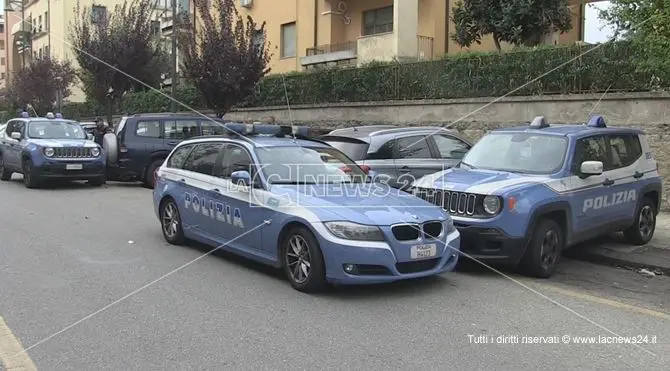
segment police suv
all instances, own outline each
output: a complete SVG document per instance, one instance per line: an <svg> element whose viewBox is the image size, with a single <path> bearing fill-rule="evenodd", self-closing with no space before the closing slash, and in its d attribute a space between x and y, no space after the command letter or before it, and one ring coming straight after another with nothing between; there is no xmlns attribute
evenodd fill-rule
<svg viewBox="0 0 670 371"><path fill-rule="evenodd" d="M52 179L83 180L88 180L92 185L99 186L105 183L105 157L101 147L91 140L83 128L75 121L63 119L60 114L49 113L44 117L29 117L28 112L23 112L20 118L11 119L7 123L0 138L0 180L6 181L11 179L12 173L22 173L25 187L32 188L40 186L44 181Z"/></svg>
<svg viewBox="0 0 670 371"><path fill-rule="evenodd" d="M662 192L662 180L643 131L629 128L607 128L603 116L593 116L585 125L549 125L542 116L535 118L529 126L500 129L489 132L469 151L458 167L426 176L416 181L412 190L414 194L448 210L462 235L462 251L472 257L493 262L520 264L523 271L532 276L547 278L554 273L563 249L567 246L612 232L623 231L628 242L638 245L645 244L652 238Z"/></svg>
<svg viewBox="0 0 670 371"><path fill-rule="evenodd" d="M169 243L179 244L192 239L283 269L293 287L299 291L312 292L322 289L326 283L351 284L379 283L433 275L452 270L457 264L460 238L449 215L440 208L416 197L383 184L372 182L368 174L342 153L323 142L307 138L308 128L227 123L228 135L193 138L177 145L157 172L153 194L155 210L161 224L164 237Z"/></svg>

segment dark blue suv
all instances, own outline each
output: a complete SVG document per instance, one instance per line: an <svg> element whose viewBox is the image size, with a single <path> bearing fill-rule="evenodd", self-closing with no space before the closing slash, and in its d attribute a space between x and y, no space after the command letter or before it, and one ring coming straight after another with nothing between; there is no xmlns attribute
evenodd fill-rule
<svg viewBox="0 0 670 371"><path fill-rule="evenodd" d="M158 169L175 146L184 140L196 136L219 135L225 134L226 128L221 120L190 113L185 114L175 113L145 113L122 117L115 132L106 134L103 140L103 144L108 162L108 180L123 181L142 181L146 187L153 188L154 182L154 172Z"/></svg>

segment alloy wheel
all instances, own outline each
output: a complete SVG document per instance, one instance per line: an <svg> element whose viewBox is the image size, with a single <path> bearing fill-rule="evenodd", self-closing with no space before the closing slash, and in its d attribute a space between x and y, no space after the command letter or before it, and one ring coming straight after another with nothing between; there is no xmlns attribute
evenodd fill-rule
<svg viewBox="0 0 670 371"><path fill-rule="evenodd" d="M651 206L645 205L640 211L639 217L638 224L639 231L641 236L646 240L650 238L654 230L655 226L655 218L653 210Z"/></svg>
<svg viewBox="0 0 670 371"><path fill-rule="evenodd" d="M555 263L558 257L559 251L559 236L557 232L553 230L548 230L545 235L542 241L541 250L541 263L543 268L549 270Z"/></svg>
<svg viewBox="0 0 670 371"><path fill-rule="evenodd" d="M311 271L311 257L307 241L302 236L295 234L289 239L285 255L286 265L293 280L297 283L303 283L309 279Z"/></svg>
<svg viewBox="0 0 670 371"><path fill-rule="evenodd" d="M163 228L165 235L172 239L176 237L178 232L179 223L180 223L178 210L176 206L173 202L169 202L163 207L162 220Z"/></svg>

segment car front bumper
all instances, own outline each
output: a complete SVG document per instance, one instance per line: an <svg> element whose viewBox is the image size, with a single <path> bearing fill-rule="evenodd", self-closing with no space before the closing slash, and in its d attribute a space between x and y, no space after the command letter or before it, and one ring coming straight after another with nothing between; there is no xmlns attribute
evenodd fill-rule
<svg viewBox="0 0 670 371"><path fill-rule="evenodd" d="M102 162L73 162L49 161L33 168L34 176L42 178L64 179L77 180L85 180L96 179L105 176L105 164ZM68 164L72 165L74 164L81 165L81 169L68 169Z"/></svg>
<svg viewBox="0 0 670 371"><path fill-rule="evenodd" d="M332 236L322 224L313 225L317 232L317 236L323 253L326 269L326 277L329 282L337 284L376 284L430 276L452 271L458 263L460 244L460 233L456 230L440 241L435 241L437 248L437 254L434 258L428 259L408 261L398 261L393 249L385 242L373 242L351 241L345 240ZM352 272L345 271L345 265L352 265L357 268Z"/></svg>
<svg viewBox="0 0 670 371"><path fill-rule="evenodd" d="M527 238L510 236L501 229L495 226L467 219L460 219L454 218L454 224L461 234L461 249L464 255L487 263L516 264L520 261L525 251L527 244Z"/></svg>

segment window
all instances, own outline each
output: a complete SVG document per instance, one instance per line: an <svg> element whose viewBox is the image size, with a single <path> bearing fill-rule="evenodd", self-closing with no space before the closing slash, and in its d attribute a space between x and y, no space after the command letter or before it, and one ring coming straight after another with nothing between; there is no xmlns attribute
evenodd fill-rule
<svg viewBox="0 0 670 371"><path fill-rule="evenodd" d="M0 66L5 66L6 62L6 61L5 57L0 57Z"/></svg>
<svg viewBox="0 0 670 371"><path fill-rule="evenodd" d="M632 165L635 161L641 157L642 153L641 146L637 135L631 134L625 135L612 135L608 137L610 146L613 168L617 168L626 167Z"/></svg>
<svg viewBox="0 0 670 371"><path fill-rule="evenodd" d="M172 168L182 168L187 157L194 145L186 145L182 146L175 150L168 160L166 166Z"/></svg>
<svg viewBox="0 0 670 371"><path fill-rule="evenodd" d="M403 159L410 158L432 158L429 145L427 140L425 136L411 136L398 139L397 148L397 158Z"/></svg>
<svg viewBox="0 0 670 371"><path fill-rule="evenodd" d="M0 72L0 79L4 80L6 77L6 73L2 72L1 74Z"/></svg>
<svg viewBox="0 0 670 371"><path fill-rule="evenodd" d="M49 30L50 25L48 16L48 12L45 11L44 16L44 21L45 25L44 30L48 32L50 29Z"/></svg>
<svg viewBox="0 0 670 371"><path fill-rule="evenodd" d="M468 151L470 147L468 144L456 138L450 136L444 135L434 135L433 137L441 158L450 159L462 159Z"/></svg>
<svg viewBox="0 0 670 371"><path fill-rule="evenodd" d="M236 171L248 171L253 175L251 166L253 162L246 150L240 146L231 144L226 146L224 151L223 164L220 175L221 178L230 178L232 173Z"/></svg>
<svg viewBox="0 0 670 371"><path fill-rule="evenodd" d="M176 120L174 121L166 121L165 124L164 134L164 138L169 139L184 140L198 135L198 125L197 121L187 120Z"/></svg>
<svg viewBox="0 0 670 371"><path fill-rule="evenodd" d="M375 160L394 159L394 153L396 152L397 142L396 140L390 140L382 145L377 151L371 152L367 155L366 159L371 160Z"/></svg>
<svg viewBox="0 0 670 371"><path fill-rule="evenodd" d="M106 20L107 12L107 8L104 6L97 5L93 5L91 9L91 22L94 24L98 24Z"/></svg>
<svg viewBox="0 0 670 371"><path fill-rule="evenodd" d="M261 54L264 49L265 45L265 35L262 30L254 30L252 42L257 51L258 54Z"/></svg>
<svg viewBox="0 0 670 371"><path fill-rule="evenodd" d="M223 145L222 143L205 143L196 145L183 165L183 169L207 175L214 175L214 168L217 161L217 158L221 152Z"/></svg>
<svg viewBox="0 0 670 371"><path fill-rule="evenodd" d="M38 16L37 31L38 33L43 31L42 19L42 15L40 15Z"/></svg>
<svg viewBox="0 0 670 371"><path fill-rule="evenodd" d="M203 135L222 135L227 134L228 130L224 128L223 124L217 122L207 121L201 121L202 136Z"/></svg>
<svg viewBox="0 0 670 371"><path fill-rule="evenodd" d="M157 121L141 121L137 123L136 133L135 131L136 136L143 137L160 138L160 123Z"/></svg>
<svg viewBox="0 0 670 371"><path fill-rule="evenodd" d="M393 31L393 6L367 11L363 13L363 36L384 33Z"/></svg>
<svg viewBox="0 0 670 371"><path fill-rule="evenodd" d="M281 58L288 58L296 56L296 43L297 39L296 30L296 22L281 25Z"/></svg>
<svg viewBox="0 0 670 371"><path fill-rule="evenodd" d="M603 164L603 170L611 170L611 164L609 164L607 153L607 144L603 136L593 136L578 140L575 150L575 155L572 166L573 173L578 174L580 171L581 163L588 161L601 161Z"/></svg>
<svg viewBox="0 0 670 371"><path fill-rule="evenodd" d="M161 32L160 21L154 21L156 20L152 21L151 22L151 26L152 34L155 36L160 35Z"/></svg>
<svg viewBox="0 0 670 371"><path fill-rule="evenodd" d="M0 24L0 33L4 33L5 32L4 29L4 24Z"/></svg>
<svg viewBox="0 0 670 371"><path fill-rule="evenodd" d="M0 40L0 50L4 50L5 48L5 42L4 40Z"/></svg>

